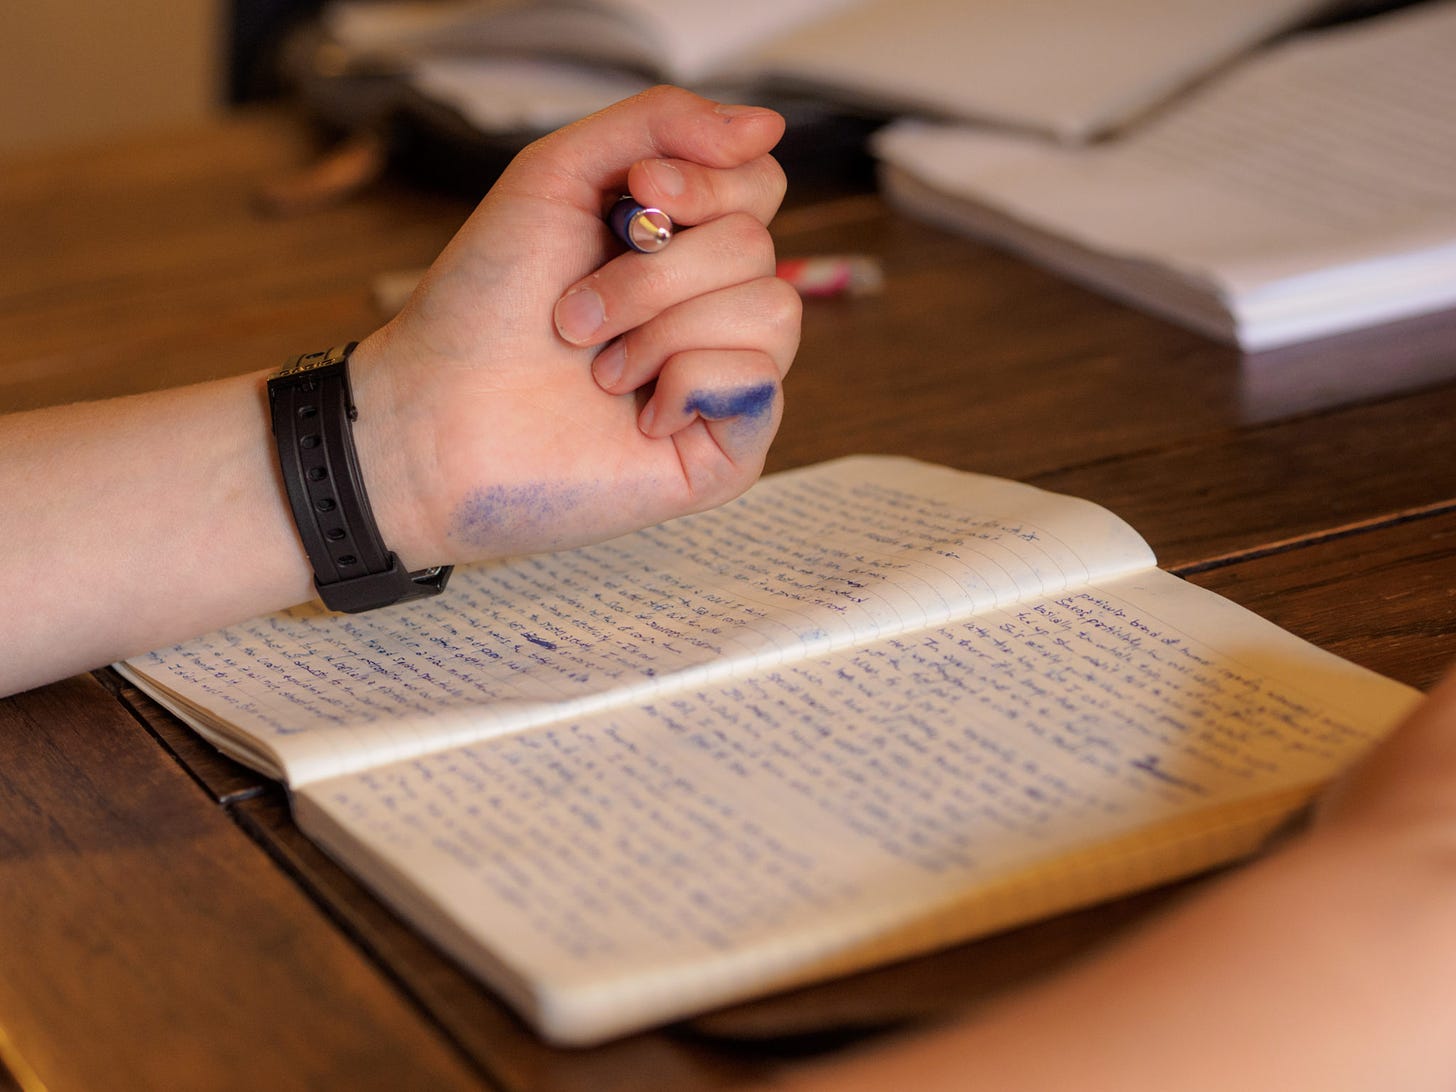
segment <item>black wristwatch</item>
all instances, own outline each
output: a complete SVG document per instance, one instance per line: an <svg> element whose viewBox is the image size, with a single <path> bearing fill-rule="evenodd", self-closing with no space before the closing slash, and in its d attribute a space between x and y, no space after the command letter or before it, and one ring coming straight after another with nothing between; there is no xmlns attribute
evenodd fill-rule
<svg viewBox="0 0 1456 1092"><path fill-rule="evenodd" d="M357 342L323 351L300 356L267 381L271 418L284 484L300 538L315 575L315 587L324 604L334 611L360 612L441 593L453 568L446 566L406 572L382 540L367 498L352 434L352 423L357 417L348 381L348 359Z"/></svg>

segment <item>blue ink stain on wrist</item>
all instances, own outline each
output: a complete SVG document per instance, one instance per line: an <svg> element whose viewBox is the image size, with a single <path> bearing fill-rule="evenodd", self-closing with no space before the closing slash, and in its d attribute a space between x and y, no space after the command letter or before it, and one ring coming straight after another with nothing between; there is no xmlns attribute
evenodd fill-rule
<svg viewBox="0 0 1456 1092"><path fill-rule="evenodd" d="M583 502L588 489L542 483L527 483L513 486L497 485L475 489L465 497L453 513L449 528L450 536L474 546L494 550L533 549L548 548L559 536L559 521Z"/></svg>
<svg viewBox="0 0 1456 1092"><path fill-rule="evenodd" d="M685 405L686 413L695 413L707 420L723 420L736 417L757 418L771 411L776 395L776 384L767 382L731 392L696 392L689 397Z"/></svg>

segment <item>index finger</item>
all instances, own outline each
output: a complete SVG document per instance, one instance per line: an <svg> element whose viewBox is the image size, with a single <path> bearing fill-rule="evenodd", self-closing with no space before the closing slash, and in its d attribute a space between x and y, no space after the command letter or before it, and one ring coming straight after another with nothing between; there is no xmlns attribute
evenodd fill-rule
<svg viewBox="0 0 1456 1092"><path fill-rule="evenodd" d="M771 155L762 155L731 170L711 169L691 163L666 159L650 159L634 164L629 172L627 190L644 204L663 209L679 227L698 224L732 210L744 210L766 225L771 221L785 196L786 180L783 169Z"/></svg>
<svg viewBox="0 0 1456 1092"><path fill-rule="evenodd" d="M582 209L599 211L603 192L623 188L631 165L645 159L672 158L717 168L735 168L767 154L783 135L785 122L777 112L761 107L719 104L679 88L662 85L640 93L544 137L523 150L501 176L495 190L563 201Z"/></svg>

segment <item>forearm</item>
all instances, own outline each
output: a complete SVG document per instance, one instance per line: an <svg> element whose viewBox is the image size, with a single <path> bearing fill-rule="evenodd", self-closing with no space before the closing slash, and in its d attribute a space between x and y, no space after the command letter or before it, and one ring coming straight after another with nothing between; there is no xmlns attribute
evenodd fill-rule
<svg viewBox="0 0 1456 1092"><path fill-rule="evenodd" d="M312 574L289 511L278 467L265 388L268 371L111 401L68 405L0 418L0 510L7 560L0 616L0 694L14 692L313 598ZM375 337L358 348L352 378L360 418L353 431L369 499L384 540L411 569L435 563L439 547L424 530L400 422L409 412L397 404Z"/></svg>
<svg viewBox="0 0 1456 1092"><path fill-rule="evenodd" d="M13 692L310 598L311 576L282 493L267 413L264 372L106 402L74 404L0 418L0 523L4 523L7 561L0 626L0 693Z"/></svg>
<svg viewBox="0 0 1456 1092"><path fill-rule="evenodd" d="M19 690L309 597L308 572L291 525L272 458L261 374L105 402L68 405L0 419L0 491L8 559L0 644L8 651L0 665L0 693Z"/></svg>

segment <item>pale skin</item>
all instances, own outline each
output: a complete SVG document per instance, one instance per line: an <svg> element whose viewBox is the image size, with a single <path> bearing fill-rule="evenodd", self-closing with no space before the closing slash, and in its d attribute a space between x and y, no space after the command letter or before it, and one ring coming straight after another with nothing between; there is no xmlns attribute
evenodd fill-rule
<svg viewBox="0 0 1456 1092"><path fill-rule="evenodd" d="M784 195L784 175L770 154L784 123L772 110L718 105L680 90L659 87L540 140L516 159L433 266L402 314L361 342L350 365L360 463L383 538L409 569L568 547L609 537L729 500L757 478L782 410L781 383L798 346L800 309L796 293L776 277L768 224ZM0 585L0 695L16 692L311 598L311 574L286 506L266 415L265 377L284 362L270 362L252 374L181 389L0 417L0 517L8 557ZM665 210L686 230L657 255L626 254L601 223L608 202L624 191Z"/></svg>
<svg viewBox="0 0 1456 1092"><path fill-rule="evenodd" d="M352 364L360 458L383 536L410 569L578 545L726 501L756 479L782 410L781 383L798 345L798 297L774 277L767 226L783 195L783 176L769 154L784 124L772 111L722 107L674 89L656 89L538 142L515 162L443 254L401 316L363 341ZM1328 798L1312 831L1083 965L956 1023L820 1066L789 1069L772 1088L810 1092L900 1089L1171 1089L1435 1090L1456 1087L1456 1040L1448 1028L1456 988L1456 676ZM0 419L0 528L8 563L0 579L0 696L311 598L311 576L283 497L266 420L264 382L275 361L246 376L109 402L66 406ZM620 254L599 223L604 205L624 188L688 228L660 255Z"/></svg>

